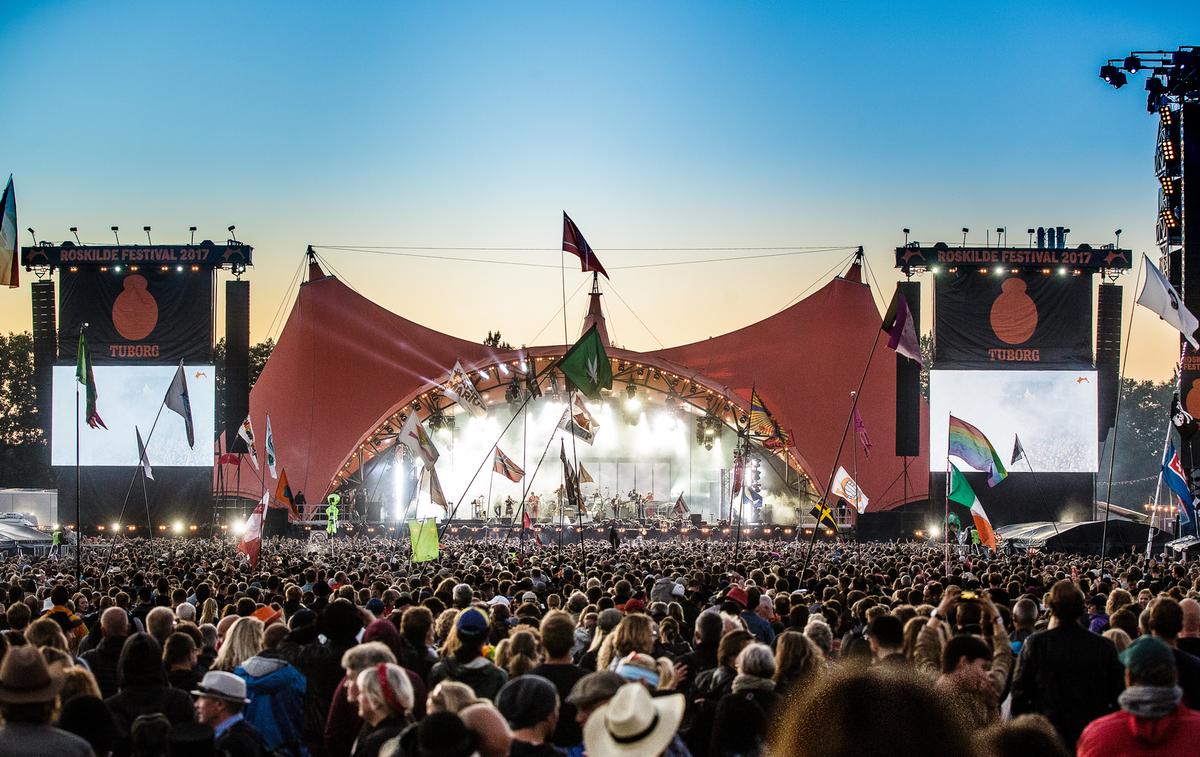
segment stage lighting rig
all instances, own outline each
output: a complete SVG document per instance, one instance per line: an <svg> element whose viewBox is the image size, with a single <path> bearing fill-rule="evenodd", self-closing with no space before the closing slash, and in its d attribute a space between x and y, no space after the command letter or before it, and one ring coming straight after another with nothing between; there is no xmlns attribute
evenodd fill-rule
<svg viewBox="0 0 1200 757"><path fill-rule="evenodd" d="M1150 74L1146 84L1148 112L1154 112L1168 103L1178 106L1184 102L1194 102L1200 94L1200 77L1197 73L1197 65L1200 61L1200 49L1195 46L1181 46L1175 50L1133 51L1122 59L1112 58L1100 67L1099 77L1117 89L1127 83L1129 75L1146 71Z"/></svg>
<svg viewBox="0 0 1200 757"><path fill-rule="evenodd" d="M78 245L82 246L78 233L78 227L72 226L69 230L74 236Z"/></svg>

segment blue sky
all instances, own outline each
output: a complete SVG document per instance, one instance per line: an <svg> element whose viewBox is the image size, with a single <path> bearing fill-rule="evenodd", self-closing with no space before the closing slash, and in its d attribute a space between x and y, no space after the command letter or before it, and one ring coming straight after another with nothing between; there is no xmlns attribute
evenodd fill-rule
<svg viewBox="0 0 1200 757"><path fill-rule="evenodd" d="M478 258L558 264L561 210L570 211L608 267L703 258L715 253L613 249L862 245L884 288L892 281L891 252L906 225L917 240L933 242L1006 225L1019 243L1027 226L1068 225L1072 241L1110 242L1117 227L1126 246L1154 253L1153 118L1144 113L1141 78L1115 92L1095 75L1105 58L1130 50L1198 42L1179 35L1200 28L1200 3L925 4L630 3L583 9L563 4L438 3L431 4L13 2L0 19L0 87L8 107L0 125L0 171L16 175L20 226L57 241L75 224L86 241L106 242L115 223L129 241L151 224L156 241L184 241L190 224L217 240L231 222L257 250L252 313L254 338L267 336L306 244L519 248L469 253ZM495 327L516 343L561 339L561 323L538 335L562 303L559 270L378 256L332 250L323 253L352 286L398 313L456 335L478 340ZM635 349L680 343L722 333L776 311L837 262L838 252L800 256L614 272L608 306L615 340ZM1129 375L1164 377L1173 363L1170 331L1142 314L1136 323ZM29 328L29 294L0 291L0 329ZM583 307L578 296L568 308L573 331ZM568 270L567 293L584 280Z"/></svg>

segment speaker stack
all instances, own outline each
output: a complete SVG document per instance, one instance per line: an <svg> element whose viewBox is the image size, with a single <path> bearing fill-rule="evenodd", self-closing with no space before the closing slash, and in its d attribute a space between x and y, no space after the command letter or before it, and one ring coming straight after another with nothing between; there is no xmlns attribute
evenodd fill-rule
<svg viewBox="0 0 1200 757"><path fill-rule="evenodd" d="M223 418L227 452L248 452L244 440L237 434L249 412L249 351L250 285L248 281L233 280L226 282L226 334L224 412Z"/></svg>

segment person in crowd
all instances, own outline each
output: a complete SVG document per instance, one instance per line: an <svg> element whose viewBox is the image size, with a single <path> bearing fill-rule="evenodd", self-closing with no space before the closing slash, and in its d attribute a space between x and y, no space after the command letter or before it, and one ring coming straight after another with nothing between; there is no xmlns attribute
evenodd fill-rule
<svg viewBox="0 0 1200 757"><path fill-rule="evenodd" d="M345 674L335 690L326 720L324 731L324 744L328 757L349 757L354 740L363 726L358 712L357 695L357 677L362 671L387 663L396 664L396 658L391 649L381 642L366 642L352 647L344 653L341 664Z"/></svg>
<svg viewBox="0 0 1200 757"><path fill-rule="evenodd" d="M697 616L694 625L694 636L695 646L691 651L678 657L677 660L681 668L685 671L683 677L677 683L677 690L689 695L695 680L704 672L716 668L718 664L718 648L724 625L718 612L706 612Z"/></svg>
<svg viewBox="0 0 1200 757"><path fill-rule="evenodd" d="M709 749L710 756L759 755L767 730L768 720L775 707L777 699L774 677L776 670L774 656L769 646L761 643L753 643L745 646L736 658L735 666L737 673L734 679L731 692L720 699L715 710Z"/></svg>
<svg viewBox="0 0 1200 757"><path fill-rule="evenodd" d="M429 692L427 699L426 712L436 712L440 711L457 713L471 705L484 700L477 698L473 690L465 684L447 680L439 683Z"/></svg>
<svg viewBox="0 0 1200 757"><path fill-rule="evenodd" d="M357 637L363 627L363 619L357 607L348 599L340 597L324 604L311 635L304 632L303 637L309 640L299 650L294 663L306 681L303 739L310 752L320 756L324 754L324 726L326 717L332 704L334 694L345 673L340 663L345 653L357 644ZM314 584L314 596L329 589L328 583L320 580ZM315 591L323 586L325 590Z"/></svg>
<svg viewBox="0 0 1200 757"><path fill-rule="evenodd" d="M107 757L112 751L115 735L115 727L109 710L98 696L87 694L79 694L65 699L59 693L63 703L59 709L57 727L82 738L88 743L96 757Z"/></svg>
<svg viewBox="0 0 1200 757"><path fill-rule="evenodd" d="M97 647L84 653L80 656L95 676L103 697L107 698L116 694L118 687L118 662L126 639L129 633L129 615L124 609L114 606L104 610L100 617L99 625L102 637Z"/></svg>
<svg viewBox="0 0 1200 757"><path fill-rule="evenodd" d="M648 689L640 683L626 683L606 702L595 709L584 726L584 746L588 757L611 757L635 755L682 757L688 753L676 736L683 718L685 707L684 697L680 694L652 697Z"/></svg>
<svg viewBox="0 0 1200 757"><path fill-rule="evenodd" d="M622 620L623 616L620 610L609 606L598 613L596 630L588 649L580 656L578 663L582 668L590 672L597 670L600 650L604 645L605 639L611 635Z"/></svg>
<svg viewBox="0 0 1200 757"><path fill-rule="evenodd" d="M582 731L575 719L576 712L575 707L568 699L573 688L588 672L572 662L571 651L574 644L576 623L569 613L559 610L547 612L539 627L545 657L541 663L530 670L530 674L539 676L553 683L560 703L560 714L551 741L557 746L564 748L576 746L582 743Z"/></svg>
<svg viewBox="0 0 1200 757"><path fill-rule="evenodd" d="M1182 599L1179 603L1182 613L1182 625L1176 641L1176 648L1191 655L1200 658L1200 602L1193 598L1189 597Z"/></svg>
<svg viewBox="0 0 1200 757"><path fill-rule="evenodd" d="M400 735L412 722L407 713L411 712L413 705L413 692L408 677L398 665L391 663L381 663L360 672L356 680L356 698L359 716L363 724L352 749L352 757L377 757L386 742Z"/></svg>
<svg viewBox="0 0 1200 757"><path fill-rule="evenodd" d="M478 702L464 708L458 713L464 725L475 737L479 757L509 757L513 740L513 734L505 718L490 702Z"/></svg>
<svg viewBox="0 0 1200 757"><path fill-rule="evenodd" d="M619 675L610 671L600 671L587 674L574 685L566 700L570 704L575 708L575 720L582 734L582 729L593 712L609 700L626 681ZM580 745L565 748L570 757L581 757L584 746Z"/></svg>
<svg viewBox="0 0 1200 757"><path fill-rule="evenodd" d="M1141 637L1120 655L1125 668L1125 689L1119 696L1120 711L1098 718L1086 726L1078 741L1076 754L1080 757L1139 757L1153 755L1180 755L1194 753L1200 741L1200 713L1183 704L1183 691L1178 685L1176 665L1177 653L1159 637Z"/></svg>
<svg viewBox="0 0 1200 757"><path fill-rule="evenodd" d="M471 608L459 613L454 628L454 633L447 647L447 656L432 667L430 678L430 686L445 680L458 681L471 687L478 698L493 700L500 689L508 680L508 672L494 665L482 652L487 635L488 623L486 618L478 609Z"/></svg>
<svg viewBox="0 0 1200 757"><path fill-rule="evenodd" d="M974 751L981 757L1029 757L1034 754L1043 757L1072 757L1070 753L1050 722L1042 715L1025 714L1006 722L998 722L977 732L973 738Z"/></svg>
<svg viewBox="0 0 1200 757"><path fill-rule="evenodd" d="M0 754L25 755L32 757L88 757L93 754L90 743L79 736L51 725L62 680L53 676L42 654L31 645L8 650L0 666L0 716L3 720L0 730Z"/></svg>
<svg viewBox="0 0 1200 757"><path fill-rule="evenodd" d="M1126 632L1119 628L1110 628L1102 633L1101 635L1113 642L1115 648L1118 653L1123 652L1133 641Z"/></svg>
<svg viewBox="0 0 1200 757"><path fill-rule="evenodd" d="M982 725L997 720L999 716L999 695L989 677L993 656L993 649L979 637L969 634L961 634L953 637L947 642L943 650L942 672L937 681L939 689L962 710L966 721Z"/></svg>
<svg viewBox="0 0 1200 757"><path fill-rule="evenodd" d="M127 638L118 663L119 689L115 695L105 700L114 720L116 735L113 752L118 757L129 754L131 747L130 737L133 723L140 715L163 714L172 725L196 719L189 694L170 687L162 660L162 652L157 642L147 633L134 633Z"/></svg>
<svg viewBox="0 0 1200 757"><path fill-rule="evenodd" d="M821 651L811 639L794 629L787 629L776 637L775 658L775 692L778 698L789 697L810 685L826 666Z"/></svg>
<svg viewBox="0 0 1200 757"><path fill-rule="evenodd" d="M397 662L407 669L415 673L423 680L428 680L431 671L437 660L437 656L432 647L433 641L433 616L427 607L410 606L402 612L400 623L401 648L399 652Z"/></svg>
<svg viewBox="0 0 1200 757"><path fill-rule="evenodd" d="M1183 609L1176 600L1168 596L1162 596L1151 601L1146 610L1148 629L1155 637L1159 638L1172 649L1175 661L1177 683L1183 691L1183 704L1192 709L1200 709L1200 660L1178 648L1178 636L1183 627Z"/></svg>
<svg viewBox="0 0 1200 757"><path fill-rule="evenodd" d="M908 667L908 662L904 654L904 625L896 615L882 614L874 618L867 627L866 635L875 665L887 667L891 666Z"/></svg>
<svg viewBox="0 0 1200 757"><path fill-rule="evenodd" d="M512 731L512 742L510 750L511 757L565 757L565 752L553 744L551 740L556 728L560 713L559 699L553 683L539 676L530 674L508 681L501 689L496 698L496 707L505 718Z"/></svg>
<svg viewBox="0 0 1200 757"><path fill-rule="evenodd" d="M1062 579L1051 586L1048 603L1052 615L1050 628L1033 634L1023 644L1012 683L1012 711L1014 715L1029 713L1043 714L1049 719L1068 746L1073 746L1087 723L1117 709L1117 698L1124 687L1123 670L1112 642L1085 629L1079 622L1086 609L1082 592L1069 580Z"/></svg>
<svg viewBox="0 0 1200 757"><path fill-rule="evenodd" d="M306 681L299 671L276 652L263 648L263 623L253 616L238 621L234 628L229 643L234 639L258 650L242 661L231 671L245 681L249 700L242 714L261 734L268 750L281 754L298 756L303 754L302 735Z"/></svg>
<svg viewBox="0 0 1200 757"><path fill-rule="evenodd" d="M193 638L188 633L176 632L169 635L163 650L163 663L166 668L168 681L172 687L185 691L192 691L199 683L201 675L198 669L199 659L199 651Z"/></svg>
<svg viewBox="0 0 1200 757"><path fill-rule="evenodd" d="M195 699L196 721L212 729L217 753L242 757L266 757L267 749L260 733L243 717L243 710L247 702L245 681L232 673L224 671L209 671L195 690L191 692Z"/></svg>

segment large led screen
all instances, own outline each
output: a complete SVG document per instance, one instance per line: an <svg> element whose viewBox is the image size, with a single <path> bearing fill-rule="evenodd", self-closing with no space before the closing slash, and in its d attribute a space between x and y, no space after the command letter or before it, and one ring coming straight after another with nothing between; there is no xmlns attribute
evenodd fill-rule
<svg viewBox="0 0 1200 757"><path fill-rule="evenodd" d="M74 366L60 366L53 369L52 463L56 466L74 466L76 461L76 391L78 387L80 415L79 448L81 466L133 466L139 464L135 425L147 442L147 455L152 466L209 467L213 465L215 398L215 368L211 365L189 365L184 367L194 423L194 449L188 446L184 419L169 409L163 408L151 438L150 430L178 367L169 365L141 366L94 366L98 397L97 412L107 428L89 428L83 420L86 400L84 387L76 382Z"/></svg>
<svg viewBox="0 0 1200 757"><path fill-rule="evenodd" d="M1097 375L1095 371L1003 371L935 370L930 372L930 469L935 472L945 471L950 414L975 426L986 436L1011 472L1077 472L1095 472L1098 466ZM1025 458L1010 466L1017 436L1025 452ZM962 470L975 470L957 458L951 459Z"/></svg>

